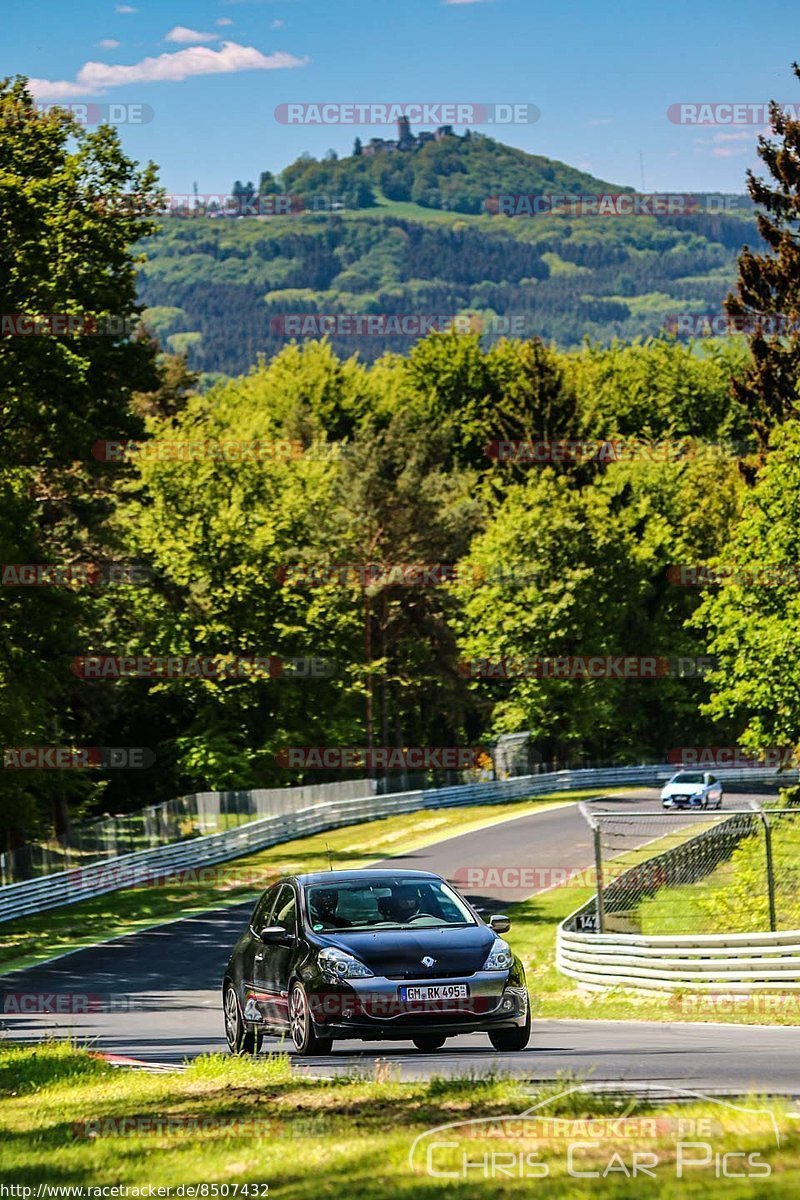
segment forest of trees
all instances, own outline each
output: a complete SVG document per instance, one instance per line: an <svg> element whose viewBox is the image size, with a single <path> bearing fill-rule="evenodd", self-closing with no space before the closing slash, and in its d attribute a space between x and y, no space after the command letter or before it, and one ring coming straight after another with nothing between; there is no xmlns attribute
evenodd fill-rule
<svg viewBox="0 0 800 1200"><path fill-rule="evenodd" d="M580 346L585 338L608 344L614 339L668 335L669 317L681 313L721 314L724 297L736 278L736 255L744 241L757 247L759 238L750 214L598 218L557 215L532 219L495 217L412 219L377 212L372 216L341 213L226 220L203 217L168 218L150 243L140 278L140 295L147 307L145 321L172 349L188 355L190 366L212 379L247 371L260 354L272 356L292 340L281 332L280 321L286 313L476 314L492 325L499 317L513 320L526 336L537 336L563 347ZM405 352L414 344L414 337L334 335L330 339L339 356L374 360L387 350Z"/></svg>
<svg viewBox="0 0 800 1200"><path fill-rule="evenodd" d="M4 771L0 777L0 845L12 845L83 815L127 810L190 791L298 782L301 774L280 764L286 746L479 745L506 731L529 730L544 760L625 762L664 756L674 745L800 742L800 679L792 655L800 630L797 583L765 583L757 568L797 565L800 548L800 426L796 420L797 334L689 345L667 338L559 350L537 337L483 344L475 334L438 333L365 362L320 339L294 345L203 391L182 357L167 354L142 330L134 335L0 338L0 540L3 564L95 564L94 579L28 587L4 568L0 615L0 733L3 748L38 745L148 747L156 764L140 771ZM114 216L94 202L99 187L152 194L154 170L128 162L110 128L87 134L57 114L45 120L32 114L29 122L0 121L4 187L0 195L3 312L76 312L137 317L136 254L153 239L150 215ZM465 287L480 272L490 308L492 281L548 280L542 243L501 231L488 238L468 231L363 222L343 229L328 217L307 231L244 223L173 224L145 268L144 297L164 329L194 270L186 239L240 290L266 291L260 263L285 290L326 287L368 260L390 290L398 262L412 283L440 272ZM759 244L743 259L738 310L800 316L800 280L780 201L763 194ZM464 662L617 656L717 657L712 674L664 672L649 680L472 677ZM231 676L89 678L81 663L92 656L246 660ZM540 462L507 460L490 449L498 443L564 444L616 445L614 455L569 451ZM684 274L698 270L697 234L659 226ZM681 586L675 567L740 565L713 588ZM790 149L775 189L798 199L798 151ZM407 583L389 567L442 564L442 579ZM269 659L326 661L317 677L263 667ZM31 105L23 83L3 84L0 105ZM249 319L236 300L228 310L203 309L207 323ZM609 245L586 244L581 254L619 272ZM781 117L778 134L797 147L798 126ZM415 300L415 310L448 302L433 290ZM37 187L30 189L30 137L36 138ZM709 266L723 246L708 242ZM370 292L366 274L351 293Z"/></svg>

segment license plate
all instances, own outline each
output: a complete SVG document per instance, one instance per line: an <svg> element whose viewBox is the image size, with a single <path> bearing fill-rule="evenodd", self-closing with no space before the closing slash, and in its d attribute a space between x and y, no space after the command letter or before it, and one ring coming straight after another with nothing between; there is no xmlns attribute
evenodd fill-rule
<svg viewBox="0 0 800 1200"><path fill-rule="evenodd" d="M464 998L469 997L469 987L465 984L413 986L400 988L400 998L404 1001L444 1000Z"/></svg>

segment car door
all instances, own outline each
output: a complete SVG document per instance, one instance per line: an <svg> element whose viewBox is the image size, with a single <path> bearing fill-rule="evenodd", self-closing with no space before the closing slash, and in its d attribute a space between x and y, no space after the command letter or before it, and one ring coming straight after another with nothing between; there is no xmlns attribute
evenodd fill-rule
<svg viewBox="0 0 800 1200"><path fill-rule="evenodd" d="M296 892L292 884L283 884L280 889L271 913L270 925L284 927L287 936L279 941L262 943L255 957L256 980L264 997L263 1010L266 1023L273 1028L284 1029L288 1027L288 985L293 963L297 950L298 921Z"/></svg>
<svg viewBox="0 0 800 1200"><path fill-rule="evenodd" d="M256 905L250 919L248 932L241 950L240 958L241 976L243 988L243 1013L246 1020L263 1024L265 1017L266 997L263 993L260 978L264 947L258 936L259 931L270 924L271 916L281 885L276 885L263 893Z"/></svg>

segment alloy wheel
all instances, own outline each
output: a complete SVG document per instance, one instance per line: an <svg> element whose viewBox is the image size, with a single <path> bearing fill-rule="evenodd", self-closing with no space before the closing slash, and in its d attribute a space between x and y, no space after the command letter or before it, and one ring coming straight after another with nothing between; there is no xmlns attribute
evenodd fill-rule
<svg viewBox="0 0 800 1200"><path fill-rule="evenodd" d="M296 985L292 990L290 1000L290 1029L292 1040L297 1050L302 1051L305 1046L307 1038L307 1032L308 1012L305 994L302 988Z"/></svg>

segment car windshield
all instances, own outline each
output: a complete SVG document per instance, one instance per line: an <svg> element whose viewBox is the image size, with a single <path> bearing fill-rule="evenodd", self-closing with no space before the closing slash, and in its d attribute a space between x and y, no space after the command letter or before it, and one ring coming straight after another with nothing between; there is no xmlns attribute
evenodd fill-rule
<svg viewBox="0 0 800 1200"><path fill-rule="evenodd" d="M702 773L680 773L673 778L672 782L679 784L702 784L704 781L704 777Z"/></svg>
<svg viewBox="0 0 800 1200"><path fill-rule="evenodd" d="M442 881L399 876L391 879L361 879L352 882L312 885L306 889L306 907L310 927L315 931L331 931L341 929L396 929L477 924L475 918L457 894Z"/></svg>

